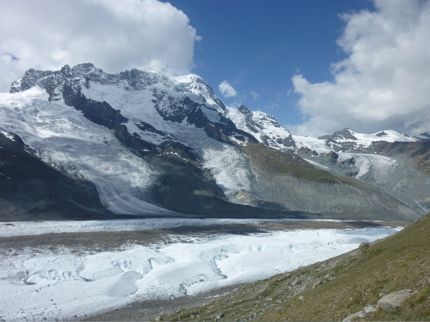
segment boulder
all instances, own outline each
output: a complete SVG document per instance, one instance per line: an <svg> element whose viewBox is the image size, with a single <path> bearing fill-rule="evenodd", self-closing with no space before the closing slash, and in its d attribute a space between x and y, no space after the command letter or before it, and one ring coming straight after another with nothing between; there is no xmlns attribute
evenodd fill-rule
<svg viewBox="0 0 430 322"><path fill-rule="evenodd" d="M406 300L415 294L416 294L416 291L413 291L409 289L404 289L404 290L393 292L388 294L384 296L378 301L378 305L382 310L386 312L390 312L394 311L400 307L405 301Z"/></svg>
<svg viewBox="0 0 430 322"><path fill-rule="evenodd" d="M352 314L343 319L342 322L352 322L356 320L360 320L367 317L372 313L376 311L376 306L372 305L368 305L361 311L359 311Z"/></svg>

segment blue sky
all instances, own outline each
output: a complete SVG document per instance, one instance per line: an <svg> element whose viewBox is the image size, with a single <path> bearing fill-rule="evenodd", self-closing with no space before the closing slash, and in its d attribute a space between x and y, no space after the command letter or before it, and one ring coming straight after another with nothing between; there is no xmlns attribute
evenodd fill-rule
<svg viewBox="0 0 430 322"><path fill-rule="evenodd" d="M310 82L318 82L331 79L330 64L342 58L344 54L335 42L343 31L344 23L338 15L372 7L372 3L365 0L341 0L319 1L312 0L288 1L270 0L266 1L250 0L223 0L211 1L173 0L169 2L182 11L189 17L191 24L202 38L196 45L193 72L202 76L216 89L221 81L226 80L238 91L238 97L224 99L228 104L244 103L253 109L260 109L271 113L283 124L298 124L302 122L302 117L297 105L297 97L292 91L291 77L297 72L303 73ZM251 92L259 94L257 99Z"/></svg>

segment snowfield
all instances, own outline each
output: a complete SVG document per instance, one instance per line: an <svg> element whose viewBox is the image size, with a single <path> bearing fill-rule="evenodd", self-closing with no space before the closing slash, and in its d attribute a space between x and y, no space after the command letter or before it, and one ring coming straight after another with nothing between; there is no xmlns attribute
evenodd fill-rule
<svg viewBox="0 0 430 322"><path fill-rule="evenodd" d="M331 150L326 144L325 140L312 137L306 136L293 135L293 138L298 148L307 148L311 150L315 151L318 153L327 153L331 151Z"/></svg>
<svg viewBox="0 0 430 322"><path fill-rule="evenodd" d="M122 249L88 251L66 248L57 251L47 248L37 248L29 247L19 252L14 251L4 252L0 257L0 319L11 320L71 319L78 318L119 307L131 302L160 298L168 298L194 294L225 286L266 278L281 272L288 271L344 253L358 247L360 243L385 237L397 231L401 228L362 228L360 229L339 229L295 230L245 235L219 235L215 237L177 237L176 242L167 244L160 243L146 246L136 245L124 245Z"/></svg>

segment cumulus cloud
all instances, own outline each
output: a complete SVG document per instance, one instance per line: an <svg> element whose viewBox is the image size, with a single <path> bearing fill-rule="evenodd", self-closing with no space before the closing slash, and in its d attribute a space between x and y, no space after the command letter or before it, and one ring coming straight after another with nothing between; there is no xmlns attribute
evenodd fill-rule
<svg viewBox="0 0 430 322"><path fill-rule="evenodd" d="M83 62L92 62L106 71L113 72L135 67L145 69L179 73L188 72L192 66L195 41L200 39L184 13L168 3L155 0L36 0L29 1L1 0L0 5L0 86L0 90L7 90L11 82L20 77L25 70L32 67L42 69L56 69L65 64L75 64Z"/></svg>
<svg viewBox="0 0 430 322"><path fill-rule="evenodd" d="M309 82L302 74L296 74L292 79L294 90L299 96L299 107L307 120L297 129L302 132L314 132L314 134L333 131L342 127L349 127L364 131L374 131L384 128L390 128L414 134L430 129L430 48L429 44L430 34L430 1L414 0L375 0L375 9L358 12L342 16L345 22L345 28L337 44L346 52L346 58L332 65L333 80L316 83Z"/></svg>
<svg viewBox="0 0 430 322"><path fill-rule="evenodd" d="M222 95L227 98L234 97L237 95L237 91L234 88L228 81L224 80L218 86L218 88Z"/></svg>

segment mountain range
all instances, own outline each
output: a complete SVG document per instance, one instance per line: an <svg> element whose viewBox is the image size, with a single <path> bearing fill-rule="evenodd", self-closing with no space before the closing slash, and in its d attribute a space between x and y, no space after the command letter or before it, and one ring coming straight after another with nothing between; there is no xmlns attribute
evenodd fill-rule
<svg viewBox="0 0 430 322"><path fill-rule="evenodd" d="M67 65L56 71L27 70L22 78L12 83L9 93L0 93L0 220L75 219L107 218L130 216L266 217L295 217L373 220L414 220L430 210L430 134L426 133L413 137L388 129L370 135L345 129L318 138L294 135L279 124L273 116L260 111L252 111L247 106L227 107L202 78L193 74L176 77L134 69L114 74L107 73L87 62L71 67Z"/></svg>

